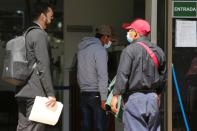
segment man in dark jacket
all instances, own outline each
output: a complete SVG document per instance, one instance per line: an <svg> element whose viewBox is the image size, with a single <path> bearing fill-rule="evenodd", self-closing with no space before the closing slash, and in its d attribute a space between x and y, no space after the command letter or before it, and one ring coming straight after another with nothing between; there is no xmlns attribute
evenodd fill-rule
<svg viewBox="0 0 197 131"><path fill-rule="evenodd" d="M82 120L81 125L81 131L105 131L106 129L106 122L105 103L107 98L108 88L107 90L108 82L108 73L107 68L108 56L105 47L109 47L111 43L111 37L112 33L111 31L111 27L106 25L101 25L96 29L96 33L95 37L87 37L83 38L83 39L79 45L77 60L78 58L78 68L77 75L78 81L80 88L81 93L80 102L81 116ZM94 125L94 130L93 128Z"/></svg>
<svg viewBox="0 0 197 131"><path fill-rule="evenodd" d="M161 80L166 69L165 60L165 56L163 52L156 44L152 44L146 37L150 31L150 26L148 22L142 19L137 19L132 22L123 25L124 28L128 30L127 35L127 39L130 44L122 52L118 69L117 74L115 85L114 84L113 97L111 103L112 111L117 112L117 102L119 95L124 95L128 96L125 105L123 115L124 131L160 131L159 112L159 95L162 87L160 86ZM159 62L159 66L155 65L150 55L146 49L141 45L137 42L142 42L152 50L156 56Z"/></svg>
<svg viewBox="0 0 197 131"><path fill-rule="evenodd" d="M44 131L45 126L44 125L44 124L39 123L28 120L34 101L35 97L38 96L43 96L48 97L48 101L46 102L46 106L54 106L56 103L55 93L54 93L51 75L50 66L50 57L47 32L46 34L45 30L46 28L50 23L53 18L53 12L52 8L48 3L44 3L40 2L41 3L36 3L33 9L33 14L34 26L36 26L36 28L31 30L26 36L27 56L28 61L30 67L34 66L34 69L27 83L22 87L18 87L19 91L16 95L17 101L18 99L19 113L17 131Z"/></svg>

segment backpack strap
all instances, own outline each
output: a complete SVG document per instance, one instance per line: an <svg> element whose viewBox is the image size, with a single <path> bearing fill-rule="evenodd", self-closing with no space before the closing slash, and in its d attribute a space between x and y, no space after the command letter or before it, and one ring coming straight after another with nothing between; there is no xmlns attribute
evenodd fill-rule
<svg viewBox="0 0 197 131"><path fill-rule="evenodd" d="M159 62L157 56L155 54L145 43L141 42L136 42L139 44L143 46L146 50L152 59L157 68L159 68Z"/></svg>
<svg viewBox="0 0 197 131"><path fill-rule="evenodd" d="M27 32L28 34L31 30L36 29L42 29L38 26L32 26L28 28L27 27L26 32L25 30L23 34L26 38Z"/></svg>

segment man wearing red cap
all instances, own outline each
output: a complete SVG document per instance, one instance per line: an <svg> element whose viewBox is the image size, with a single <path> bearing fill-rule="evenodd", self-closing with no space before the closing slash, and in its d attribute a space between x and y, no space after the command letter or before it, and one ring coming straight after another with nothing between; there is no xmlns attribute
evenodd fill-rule
<svg viewBox="0 0 197 131"><path fill-rule="evenodd" d="M123 24L123 28L128 30L127 35L127 39L130 44L124 49L121 55L120 61L117 73L116 81L114 87L113 93L113 97L111 103L111 107L112 111L117 112L117 104L119 95L122 95L125 103L123 115L124 131L160 131L159 110L159 95L162 89L161 84L163 80L166 69L166 64L164 52L156 44L152 44L147 38L147 36L150 32L150 26L148 22L142 19L137 19L130 23ZM152 51L155 56L157 60L157 65L147 49L147 48ZM143 43L144 45L139 44ZM145 46L148 48L143 47Z"/></svg>

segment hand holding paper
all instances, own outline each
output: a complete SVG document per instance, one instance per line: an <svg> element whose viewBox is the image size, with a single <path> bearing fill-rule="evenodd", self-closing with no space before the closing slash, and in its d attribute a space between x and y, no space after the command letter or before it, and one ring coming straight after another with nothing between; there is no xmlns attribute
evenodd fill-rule
<svg viewBox="0 0 197 131"><path fill-rule="evenodd" d="M111 109L114 113L118 112L117 104L118 102L118 96L113 96L110 104L111 105Z"/></svg>
<svg viewBox="0 0 197 131"><path fill-rule="evenodd" d="M47 107L51 107L55 106L56 102L56 98L52 96L48 96L48 102L47 100L46 104Z"/></svg>
<svg viewBox="0 0 197 131"><path fill-rule="evenodd" d="M55 125L57 122L61 113L63 106L63 104L62 103L57 101L55 105L53 107L49 106L46 105L46 104L48 100L48 98L44 97L36 96L32 109L30 114L29 119L30 120L42 123L51 125Z"/></svg>

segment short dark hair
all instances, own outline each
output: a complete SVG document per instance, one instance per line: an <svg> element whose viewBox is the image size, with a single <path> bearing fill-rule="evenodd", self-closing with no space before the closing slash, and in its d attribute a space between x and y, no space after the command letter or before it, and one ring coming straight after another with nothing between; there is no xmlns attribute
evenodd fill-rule
<svg viewBox="0 0 197 131"><path fill-rule="evenodd" d="M53 8L52 5L46 2L36 2L33 6L32 12L32 16L33 20L36 20L43 12L44 14L47 13L48 9L49 8Z"/></svg>

